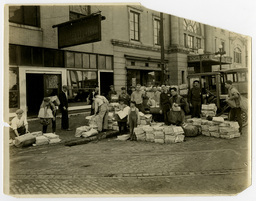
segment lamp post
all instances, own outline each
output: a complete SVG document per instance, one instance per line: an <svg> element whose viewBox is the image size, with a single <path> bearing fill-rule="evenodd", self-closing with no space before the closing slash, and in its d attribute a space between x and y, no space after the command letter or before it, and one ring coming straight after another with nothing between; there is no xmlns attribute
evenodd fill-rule
<svg viewBox="0 0 256 201"><path fill-rule="evenodd" d="M220 70L222 70L222 62L221 64L222 60L222 56L223 56L227 53L223 50L223 46L221 45L219 45L219 51L214 53L216 54L215 55L219 56L220 58Z"/></svg>

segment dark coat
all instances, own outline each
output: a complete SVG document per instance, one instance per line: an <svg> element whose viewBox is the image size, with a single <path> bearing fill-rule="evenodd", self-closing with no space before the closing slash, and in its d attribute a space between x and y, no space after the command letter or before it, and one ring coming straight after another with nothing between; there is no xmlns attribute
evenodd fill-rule
<svg viewBox="0 0 256 201"><path fill-rule="evenodd" d="M60 104L59 106L60 110L63 110L63 107L66 107L67 110L68 106L68 100L66 95L62 90L59 96Z"/></svg>

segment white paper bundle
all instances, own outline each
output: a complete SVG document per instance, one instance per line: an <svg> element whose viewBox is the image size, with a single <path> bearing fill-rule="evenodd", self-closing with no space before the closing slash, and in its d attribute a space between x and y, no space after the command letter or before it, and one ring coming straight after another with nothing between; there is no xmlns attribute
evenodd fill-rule
<svg viewBox="0 0 256 201"><path fill-rule="evenodd" d="M59 135L58 135L51 133L46 133L42 135L50 139L55 139L59 138Z"/></svg>
<svg viewBox="0 0 256 201"><path fill-rule="evenodd" d="M15 137L14 145L17 147L21 147L31 145L35 142L36 137L30 133L22 135L21 136Z"/></svg>
<svg viewBox="0 0 256 201"><path fill-rule="evenodd" d="M58 143L62 140L58 138L54 138L56 139L51 139L49 140L49 144L53 144Z"/></svg>
<svg viewBox="0 0 256 201"><path fill-rule="evenodd" d="M117 140L125 141L129 139L130 137L130 135L128 134L126 135L121 135L117 136Z"/></svg>
<svg viewBox="0 0 256 201"><path fill-rule="evenodd" d="M154 138L157 139L164 139L165 137L164 133L160 131L156 131L155 133L154 131Z"/></svg>
<svg viewBox="0 0 256 201"><path fill-rule="evenodd" d="M202 132L203 131L209 131L209 126L207 125L201 125Z"/></svg>
<svg viewBox="0 0 256 201"><path fill-rule="evenodd" d="M153 142L154 142L155 136L154 138L154 134L147 134L146 132L146 141Z"/></svg>
<svg viewBox="0 0 256 201"><path fill-rule="evenodd" d="M229 121L230 127L237 128L239 129L239 125L238 122Z"/></svg>
<svg viewBox="0 0 256 201"><path fill-rule="evenodd" d="M201 126L201 119L196 119L198 120L194 120L192 125L195 126Z"/></svg>
<svg viewBox="0 0 256 201"><path fill-rule="evenodd" d="M44 145L49 144L49 139L47 137L43 136L40 136L36 137L36 145Z"/></svg>
<svg viewBox="0 0 256 201"><path fill-rule="evenodd" d="M182 127L178 126L173 126L173 130L176 135L180 134L184 134L184 131Z"/></svg>
<svg viewBox="0 0 256 201"><path fill-rule="evenodd" d="M99 134L97 133L99 132L95 129L91 129L91 130L84 132L83 132L81 136L85 138Z"/></svg>
<svg viewBox="0 0 256 201"><path fill-rule="evenodd" d="M209 116L214 117L216 114L216 112L212 111L202 110L201 113L203 117L208 117Z"/></svg>
<svg viewBox="0 0 256 201"><path fill-rule="evenodd" d="M216 132L214 131L218 132L219 128L218 126L209 126L209 131L212 132Z"/></svg>
<svg viewBox="0 0 256 201"><path fill-rule="evenodd" d="M165 143L175 143L176 136L166 135L165 138Z"/></svg>
<svg viewBox="0 0 256 201"><path fill-rule="evenodd" d="M219 138L220 137L220 133L218 132L210 132L210 135L213 137Z"/></svg>
<svg viewBox="0 0 256 201"><path fill-rule="evenodd" d="M185 137L184 135L177 135L175 139L175 143L183 142Z"/></svg>
<svg viewBox="0 0 256 201"><path fill-rule="evenodd" d="M147 125L147 124L146 120L141 120L140 123L142 125Z"/></svg>
<svg viewBox="0 0 256 201"><path fill-rule="evenodd" d="M148 134L151 134L149 133L153 134L154 132L153 128L151 127L146 127L142 129Z"/></svg>
<svg viewBox="0 0 256 201"><path fill-rule="evenodd" d="M82 133L90 130L91 128L88 126L83 126L76 128L75 138L76 137L81 137Z"/></svg>
<svg viewBox="0 0 256 201"><path fill-rule="evenodd" d="M201 125L207 125L208 124L208 120L202 119L201 121Z"/></svg>
<svg viewBox="0 0 256 201"><path fill-rule="evenodd" d="M155 126L153 127L154 131L163 131L163 127L157 126Z"/></svg>
<svg viewBox="0 0 256 201"><path fill-rule="evenodd" d="M163 143L165 142L164 139L154 139L155 143L165 144Z"/></svg>
<svg viewBox="0 0 256 201"><path fill-rule="evenodd" d="M201 130L203 131L201 133L203 134L201 135L210 136L210 132L208 131Z"/></svg>
<svg viewBox="0 0 256 201"><path fill-rule="evenodd" d="M212 121L214 122L223 123L224 122L224 118L222 117L213 117Z"/></svg>
<svg viewBox="0 0 256 201"><path fill-rule="evenodd" d="M31 132L30 134L34 136L35 137L42 136L43 135L42 131L39 131L35 132Z"/></svg>
<svg viewBox="0 0 256 201"><path fill-rule="evenodd" d="M144 133L144 131L142 127L136 127L138 128L134 128L134 131L135 135L142 134Z"/></svg>
<svg viewBox="0 0 256 201"><path fill-rule="evenodd" d="M219 127L230 127L230 126L229 122L225 121L224 122L219 124Z"/></svg>
<svg viewBox="0 0 256 201"><path fill-rule="evenodd" d="M173 127L171 126L167 126L169 127L164 127L164 131L165 135L173 135L174 133Z"/></svg>
<svg viewBox="0 0 256 201"><path fill-rule="evenodd" d="M112 128L112 130L119 131L119 127L117 125L113 125Z"/></svg>

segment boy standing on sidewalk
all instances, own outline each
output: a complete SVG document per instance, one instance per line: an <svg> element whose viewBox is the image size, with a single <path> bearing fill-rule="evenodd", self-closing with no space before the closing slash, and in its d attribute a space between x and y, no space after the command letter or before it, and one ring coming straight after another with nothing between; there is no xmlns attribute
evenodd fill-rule
<svg viewBox="0 0 256 201"><path fill-rule="evenodd" d="M136 103L133 101L131 101L130 104L130 109L128 113L128 122L130 129L130 139L131 141L135 140L136 142L136 137L134 133L134 128L136 128L140 123L140 119L139 112L138 108L135 107Z"/></svg>

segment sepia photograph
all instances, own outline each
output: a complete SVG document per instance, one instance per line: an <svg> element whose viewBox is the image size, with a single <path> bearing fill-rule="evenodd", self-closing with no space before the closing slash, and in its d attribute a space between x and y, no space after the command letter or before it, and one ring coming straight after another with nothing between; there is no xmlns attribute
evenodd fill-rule
<svg viewBox="0 0 256 201"><path fill-rule="evenodd" d="M252 36L235 32L222 26L218 27L183 16L149 8L141 3L70 3L61 4L25 3L4 4L4 64L3 112L5 125L3 139L3 190L6 195L19 198L40 197L110 197L127 196L132 197L151 196L237 196L252 185L252 124L251 120L252 88Z"/></svg>

